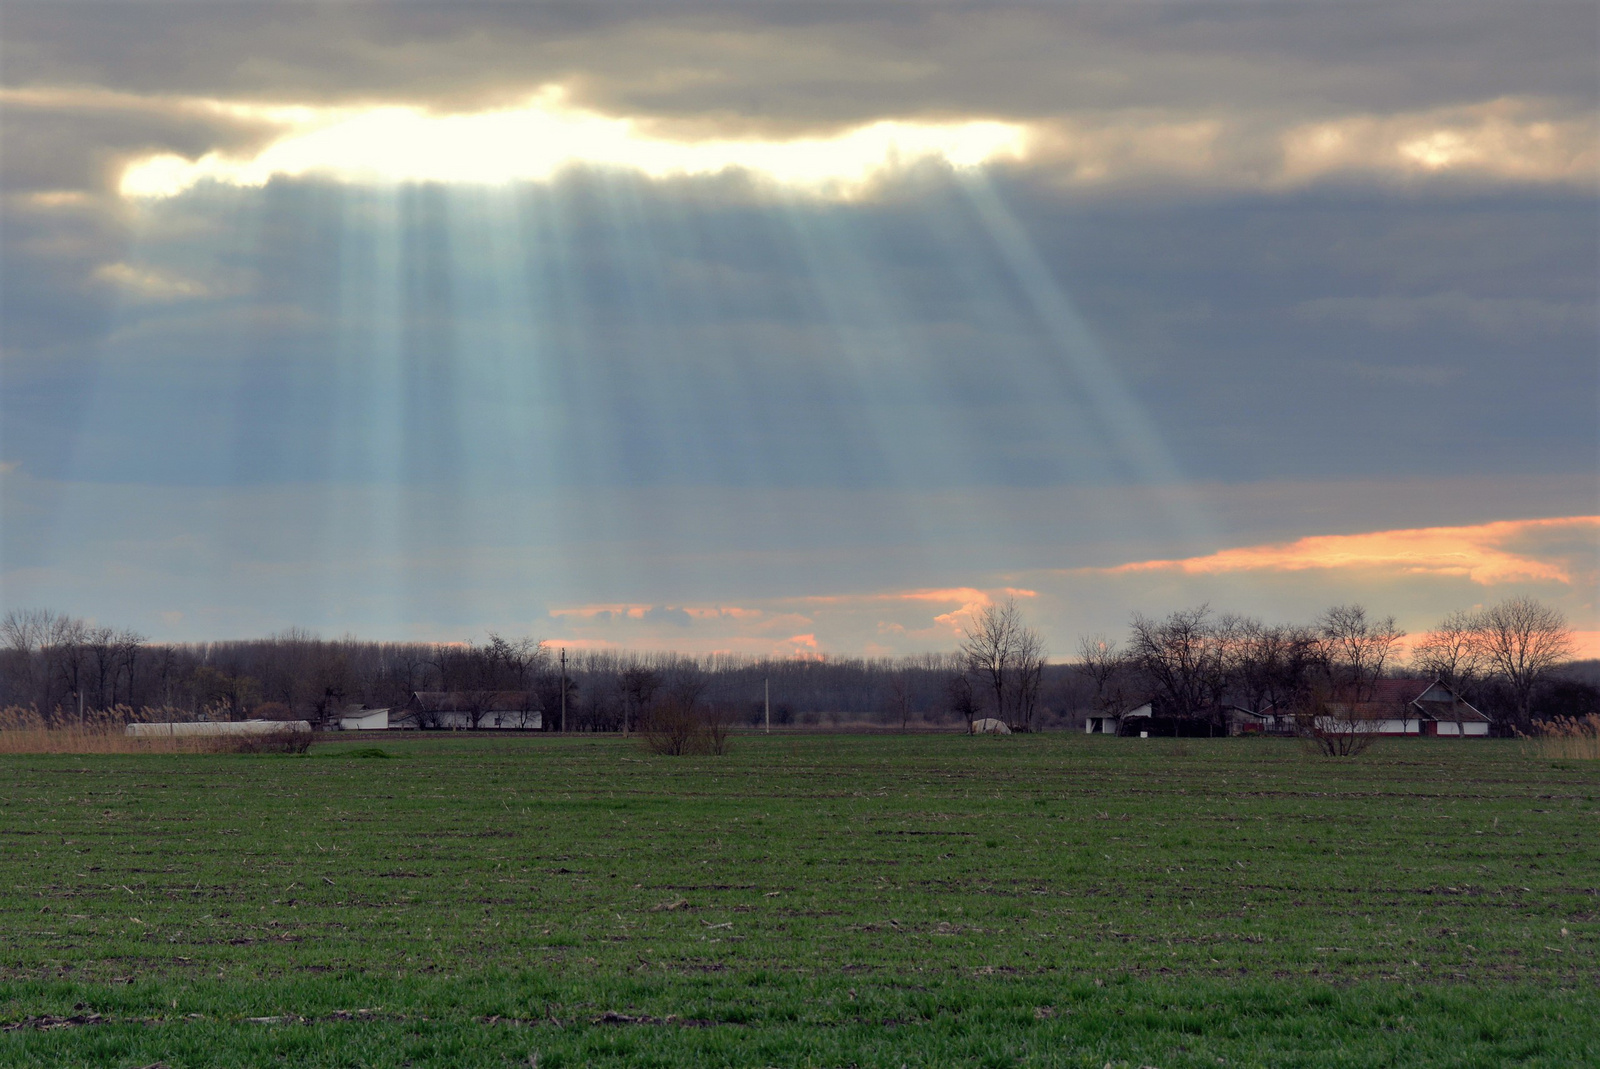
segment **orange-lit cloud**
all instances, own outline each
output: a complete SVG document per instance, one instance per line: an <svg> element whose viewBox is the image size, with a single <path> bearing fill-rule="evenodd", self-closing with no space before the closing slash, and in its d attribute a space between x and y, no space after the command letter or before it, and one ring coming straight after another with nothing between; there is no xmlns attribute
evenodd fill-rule
<svg viewBox="0 0 1600 1069"><path fill-rule="evenodd" d="M1285 543L1227 549L1207 555L1183 559L1140 561L1092 571L1110 574L1157 571L1205 574L1252 571L1301 571L1315 569L1372 569L1415 575L1463 577L1482 585L1526 581L1573 584L1572 564L1562 556L1540 552L1540 535L1586 536L1591 543L1600 535L1600 515L1503 521L1472 526L1407 529L1344 535L1312 536Z"/></svg>
<svg viewBox="0 0 1600 1069"><path fill-rule="evenodd" d="M909 628L900 621L878 621L878 632L923 641L943 642L966 631L979 613L995 603L995 594L1018 598L1036 598L1037 591L1023 588L1005 587L993 592L970 587L905 590L858 595L820 596L802 599L811 604L823 604L834 607L884 605L912 603L932 603L952 606L948 611L934 615L931 628Z"/></svg>

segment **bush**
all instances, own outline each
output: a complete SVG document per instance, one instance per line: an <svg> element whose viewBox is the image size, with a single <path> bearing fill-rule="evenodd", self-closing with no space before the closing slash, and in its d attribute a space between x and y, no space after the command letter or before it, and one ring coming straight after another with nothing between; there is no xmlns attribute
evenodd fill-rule
<svg viewBox="0 0 1600 1069"><path fill-rule="evenodd" d="M1327 757L1346 757L1359 755L1371 746L1378 736L1379 721L1363 714L1357 703L1330 700L1328 693L1319 689L1308 696L1294 718L1295 730L1313 752Z"/></svg>
<svg viewBox="0 0 1600 1069"><path fill-rule="evenodd" d="M313 739L312 733L286 730L263 734L205 737L212 752L247 754L269 754L273 753L302 754L308 751Z"/></svg>
<svg viewBox="0 0 1600 1069"><path fill-rule="evenodd" d="M670 756L679 756L696 753L722 755L726 753L733 720L732 710L719 705L703 705L679 696L670 696L649 710L644 717L641 734L647 747L654 753Z"/></svg>

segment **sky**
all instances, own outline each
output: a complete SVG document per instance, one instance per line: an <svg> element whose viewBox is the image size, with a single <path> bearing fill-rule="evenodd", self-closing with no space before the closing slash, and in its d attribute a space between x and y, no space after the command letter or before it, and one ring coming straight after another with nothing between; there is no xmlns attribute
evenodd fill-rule
<svg viewBox="0 0 1600 1069"><path fill-rule="evenodd" d="M0 19L0 608L44 607L171 641L253 637L292 627L389 640L472 641L498 631L575 647L877 656L953 649L976 611L1013 596L1058 659L1088 636L1196 604L1292 623L1352 601L1421 633L1449 612L1530 594L1566 612L1584 652L1600 656L1599 20L1588 2L945 4L70 3L9 0Z"/></svg>

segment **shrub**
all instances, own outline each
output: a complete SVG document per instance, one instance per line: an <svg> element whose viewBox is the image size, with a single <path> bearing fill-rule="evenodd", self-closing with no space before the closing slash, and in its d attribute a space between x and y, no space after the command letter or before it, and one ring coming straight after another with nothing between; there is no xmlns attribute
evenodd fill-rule
<svg viewBox="0 0 1600 1069"><path fill-rule="evenodd" d="M696 753L722 755L726 753L733 720L732 708L720 705L703 705L690 696L679 694L670 694L650 709L643 718L641 735L647 747L654 753L670 756L679 756Z"/></svg>
<svg viewBox="0 0 1600 1069"><path fill-rule="evenodd" d="M313 739L312 733L284 730L266 734L217 736L206 738L212 752L250 754L284 753L293 754L304 754L309 748Z"/></svg>
<svg viewBox="0 0 1600 1069"><path fill-rule="evenodd" d="M1357 703L1331 700L1327 691L1319 689L1307 696L1294 718L1295 731L1313 753L1330 757L1346 757L1359 755L1371 746L1378 736L1379 721L1364 714Z"/></svg>

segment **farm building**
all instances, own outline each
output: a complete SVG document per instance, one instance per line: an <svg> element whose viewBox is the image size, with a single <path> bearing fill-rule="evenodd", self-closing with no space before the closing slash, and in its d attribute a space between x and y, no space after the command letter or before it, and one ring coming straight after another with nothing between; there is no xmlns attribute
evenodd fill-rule
<svg viewBox="0 0 1600 1069"><path fill-rule="evenodd" d="M1292 735L1295 731L1294 718L1288 709L1279 707L1276 703L1270 703L1262 710L1252 710L1237 706L1229 706L1229 735Z"/></svg>
<svg viewBox="0 0 1600 1069"><path fill-rule="evenodd" d="M347 731L387 730L390 726L390 712L389 708L377 709L370 709L360 706L354 706L344 711L340 716L338 724L340 730Z"/></svg>
<svg viewBox="0 0 1600 1069"><path fill-rule="evenodd" d="M1451 687L1439 680L1407 679L1382 679L1372 684L1369 692L1356 701L1334 699L1328 703L1337 718L1369 722L1371 733L1388 736L1463 737L1488 737L1490 721L1487 716L1457 695Z"/></svg>
<svg viewBox="0 0 1600 1069"><path fill-rule="evenodd" d="M1128 737L1211 737L1230 733L1231 706L1208 707L1185 715L1164 711L1160 700L1150 699L1117 715L1091 716L1085 719L1086 734L1107 734Z"/></svg>
<svg viewBox="0 0 1600 1069"><path fill-rule="evenodd" d="M390 726L420 729L468 730L478 729L542 730L543 722L541 708L536 694L524 691L415 691L403 714L390 717Z"/></svg>
<svg viewBox="0 0 1600 1069"><path fill-rule="evenodd" d="M1086 717L1085 732L1089 734L1101 734L1116 735L1123 734L1123 727L1126 722L1140 718L1149 718L1152 714L1152 702L1146 701L1117 714ZM1138 728L1132 724L1128 726L1137 734Z"/></svg>
<svg viewBox="0 0 1600 1069"><path fill-rule="evenodd" d="M1010 727L1000 720L993 718L981 718L971 722L971 734L989 734L1008 735L1013 733Z"/></svg>
<svg viewBox="0 0 1600 1069"><path fill-rule="evenodd" d="M1440 737L1486 737L1489 733L1490 719L1441 681L1420 679L1383 679L1365 688L1361 700L1353 702L1337 694L1328 704L1331 711L1330 721L1349 718L1364 722L1372 733L1382 735ZM1211 706L1181 715L1162 712L1159 701L1149 701L1116 715L1088 716L1085 722L1085 733L1096 734L1200 737L1219 735L1292 735L1297 731L1292 710L1272 703L1258 711L1231 704Z"/></svg>

